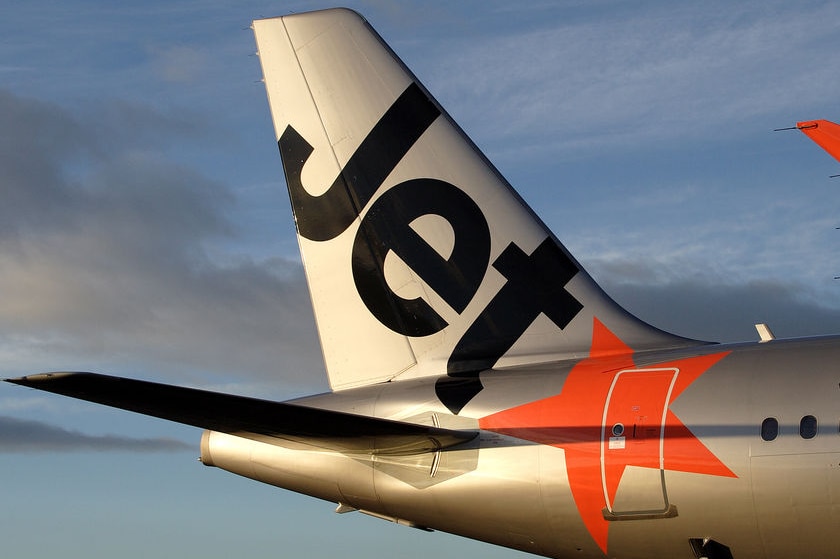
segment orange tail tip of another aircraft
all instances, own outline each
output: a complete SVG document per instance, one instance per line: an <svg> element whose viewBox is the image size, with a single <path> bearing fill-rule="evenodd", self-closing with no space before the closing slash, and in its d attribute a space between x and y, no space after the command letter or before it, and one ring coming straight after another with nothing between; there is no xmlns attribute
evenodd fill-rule
<svg viewBox="0 0 840 559"><path fill-rule="evenodd" d="M827 120L813 120L809 121L798 122L796 128L800 130L829 154L840 162L840 125Z"/></svg>

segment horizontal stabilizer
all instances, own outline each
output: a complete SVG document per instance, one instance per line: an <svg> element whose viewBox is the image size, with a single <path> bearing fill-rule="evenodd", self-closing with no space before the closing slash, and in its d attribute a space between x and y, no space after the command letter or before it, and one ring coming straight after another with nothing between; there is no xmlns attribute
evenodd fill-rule
<svg viewBox="0 0 840 559"><path fill-rule="evenodd" d="M85 372L39 374L5 380L12 383L211 430L274 444L288 441L322 449L351 454L372 454L405 455L433 452L469 441L477 436L477 431L450 430L279 402Z"/></svg>

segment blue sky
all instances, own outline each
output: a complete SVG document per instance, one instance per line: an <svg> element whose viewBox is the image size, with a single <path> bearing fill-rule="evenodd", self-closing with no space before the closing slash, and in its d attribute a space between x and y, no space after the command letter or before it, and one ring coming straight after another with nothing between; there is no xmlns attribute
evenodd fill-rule
<svg viewBox="0 0 840 559"><path fill-rule="evenodd" d="M809 118L840 119L840 6L831 2L534 2L517 9L509 2L358 2L345 3L363 13L596 279L620 302L647 321L683 335L724 341L755 339L754 322L766 322L782 337L840 331L840 195L837 163L798 132L771 132ZM152 1L125 5L98 0L54 2L11 0L0 20L0 373L5 377L49 370L90 370L273 398L292 397L327 389L251 31L250 20L328 6L301 2ZM332 505L259 484L196 463L200 431L3 384L0 388L0 539L5 555L23 558L53 555L108 557L269 555L426 557L432 545L438 557L514 557L514 552L441 534L426 534L359 515L334 515Z"/></svg>

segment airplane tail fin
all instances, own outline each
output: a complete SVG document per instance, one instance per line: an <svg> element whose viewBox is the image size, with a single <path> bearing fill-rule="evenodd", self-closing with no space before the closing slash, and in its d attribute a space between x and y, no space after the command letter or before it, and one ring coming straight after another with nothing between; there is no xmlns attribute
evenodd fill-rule
<svg viewBox="0 0 840 559"><path fill-rule="evenodd" d="M636 351L702 343L672 335L645 324L614 303L589 276L361 16L344 8L254 21L253 26L329 379L333 389L432 375L469 376L490 368L588 356L597 320Z"/></svg>
<svg viewBox="0 0 840 559"><path fill-rule="evenodd" d="M797 122L796 127L809 137L813 141L838 161L840 161L840 125L827 120L814 120L810 121Z"/></svg>

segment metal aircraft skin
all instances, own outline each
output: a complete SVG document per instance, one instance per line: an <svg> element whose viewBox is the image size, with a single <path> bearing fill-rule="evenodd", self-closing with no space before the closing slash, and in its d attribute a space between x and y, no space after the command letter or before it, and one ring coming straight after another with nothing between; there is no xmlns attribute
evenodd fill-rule
<svg viewBox="0 0 840 559"><path fill-rule="evenodd" d="M53 373L17 378L12 382L203 427L200 456L204 464L336 503L338 512L358 511L413 527L444 531L549 557L639 559L840 557L840 435L838 429L840 338L777 340L765 332L762 342L724 345L676 337L643 323L610 300L359 14L340 8L254 21L254 30L332 392L280 403L87 373ZM579 188L584 185L560 184L557 190Z"/></svg>

